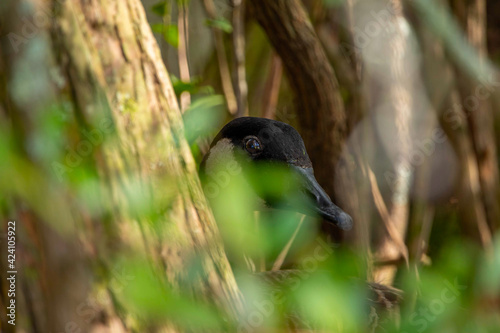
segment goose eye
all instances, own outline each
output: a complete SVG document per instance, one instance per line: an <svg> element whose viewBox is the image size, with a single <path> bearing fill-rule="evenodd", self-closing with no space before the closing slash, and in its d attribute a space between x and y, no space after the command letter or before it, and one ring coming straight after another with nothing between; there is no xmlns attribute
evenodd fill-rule
<svg viewBox="0 0 500 333"><path fill-rule="evenodd" d="M262 151L262 146L260 142L255 138L248 138L245 142L245 148L248 152L252 154L256 154Z"/></svg>

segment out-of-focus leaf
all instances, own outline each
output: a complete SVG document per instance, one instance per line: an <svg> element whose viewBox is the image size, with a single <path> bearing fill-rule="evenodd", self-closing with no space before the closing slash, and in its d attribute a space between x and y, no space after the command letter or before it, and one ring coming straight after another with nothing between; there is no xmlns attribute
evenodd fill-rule
<svg viewBox="0 0 500 333"><path fill-rule="evenodd" d="M179 97L183 92L188 92L192 94L196 93L198 88L198 86L197 86L199 82L197 79L193 78L190 82L186 82L181 80L175 76L171 74L171 80L174 90L175 94Z"/></svg>
<svg viewBox="0 0 500 333"><path fill-rule="evenodd" d="M179 43L179 37L178 28L177 26L172 24L168 25L160 24L155 24L151 25L153 32L154 32L162 34L165 41L174 47L177 48Z"/></svg>
<svg viewBox="0 0 500 333"><path fill-rule="evenodd" d="M215 19L207 19L206 21L206 25L210 27L214 27L223 31L227 33L231 33L233 30L231 23L224 18L219 18Z"/></svg>
<svg viewBox="0 0 500 333"><path fill-rule="evenodd" d="M121 283L119 296L123 298L125 305L129 311L148 321L161 321L167 318L187 330L199 328L210 329L217 331L221 327L220 318L216 309L210 305L196 301L186 294L175 292L162 282L162 281L141 258L132 259L128 258L126 262L121 266L120 275L127 277L126 283Z"/></svg>
<svg viewBox="0 0 500 333"><path fill-rule="evenodd" d="M167 1L161 1L151 7L151 11L156 14L163 17L167 13L166 2Z"/></svg>
<svg viewBox="0 0 500 333"><path fill-rule="evenodd" d="M184 92L188 92L191 94L203 93L206 94L214 94L214 89L210 86L200 86L201 79L194 77L189 82L183 81L171 74L171 81L175 92L177 97Z"/></svg>
<svg viewBox="0 0 500 333"><path fill-rule="evenodd" d="M221 106L224 104L224 100L222 96L220 95L212 95L214 96L209 96L197 99L197 100L192 103L189 109L190 110L192 111L202 109L210 109L214 107Z"/></svg>
<svg viewBox="0 0 500 333"><path fill-rule="evenodd" d="M344 4L345 0L323 0L324 5L327 7L337 7Z"/></svg>
<svg viewBox="0 0 500 333"><path fill-rule="evenodd" d="M480 267L479 281L480 285L479 288L484 294L491 295L500 295L500 234L498 234L496 238L493 255L489 258L483 259L483 263Z"/></svg>
<svg viewBox="0 0 500 333"><path fill-rule="evenodd" d="M363 308L364 304L360 301L365 297L363 290L362 285L357 285L352 282L341 281L333 279L323 272L318 271L305 275L298 285L297 289L294 293L302 315L307 321L318 324L322 327L326 328L330 331L355 332L360 332L363 319Z"/></svg>
<svg viewBox="0 0 500 333"><path fill-rule="evenodd" d="M185 134L188 141L191 145L198 137L205 137L216 131L222 121L224 101L223 97L219 95L214 95L210 96L207 96L196 99L185 113L183 117L185 129Z"/></svg>

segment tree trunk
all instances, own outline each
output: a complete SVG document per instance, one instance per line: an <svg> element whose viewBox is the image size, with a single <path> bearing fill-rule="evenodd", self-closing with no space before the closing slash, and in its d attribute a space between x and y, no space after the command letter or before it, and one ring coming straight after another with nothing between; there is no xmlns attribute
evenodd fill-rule
<svg viewBox="0 0 500 333"><path fill-rule="evenodd" d="M315 167L315 175L321 185L340 207L351 215L354 221L360 221L360 216L357 209L359 201L352 176L355 165L348 151L341 157L347 132L347 120L344 105L336 75L327 57L319 39L300 0L285 0L271 1L257 0L247 2L250 10L265 31L273 47L281 58L291 86L295 96L295 103L300 125L299 131L302 135L309 155ZM345 233L325 222L321 225L323 232L339 241L345 237ZM350 234L359 234L358 229ZM355 224L355 228L359 228L360 224Z"/></svg>
<svg viewBox="0 0 500 333"><path fill-rule="evenodd" d="M285 0L271 1L257 0L248 2L248 6L259 23L265 30L270 41L282 60L295 95L301 133L304 139L308 153L314 165L318 166L315 170L317 179L331 196L334 192L334 172L346 134L346 116L336 77L315 32L303 7L300 0Z"/></svg>
<svg viewBox="0 0 500 333"><path fill-rule="evenodd" d="M32 2L32 12L26 14L21 3L13 0L2 6L3 16L8 18L3 28L10 32L1 49L3 61L1 87L2 131L12 137L17 153L8 156L8 169L2 166L0 181L3 189L10 182L6 212L11 220L17 220L18 288L18 330L51 332L80 329L85 332L100 328L118 331L159 329L176 330L167 311L159 321L147 321L125 303L121 295L138 283L139 278L117 264L135 260L146 263L144 267L167 289L192 295L215 304L229 317L236 315L241 305L239 293L220 241L218 231L201 189L192 155L184 138L179 108L166 70L139 0L111 1L72 1ZM198 263L195 282L186 289L184 281L194 262ZM50 125L62 119L64 126L50 132ZM26 21L34 22L36 29L30 31ZM83 184L86 176L94 182ZM116 270L124 274L116 279ZM45 140L49 133L54 140ZM27 15L25 21L17 18Z"/></svg>

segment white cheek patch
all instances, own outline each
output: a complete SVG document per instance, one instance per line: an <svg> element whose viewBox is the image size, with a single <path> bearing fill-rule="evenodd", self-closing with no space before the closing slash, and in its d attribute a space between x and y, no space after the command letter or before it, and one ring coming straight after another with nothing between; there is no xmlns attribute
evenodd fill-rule
<svg viewBox="0 0 500 333"><path fill-rule="evenodd" d="M216 145L210 149L209 155L205 163L205 169L207 174L211 175L219 169L225 164L235 164L236 162L233 151L234 147L230 139L225 138L218 141Z"/></svg>
<svg viewBox="0 0 500 333"><path fill-rule="evenodd" d="M205 193L208 198L214 198L216 197L229 186L232 177L241 174L242 170L234 155L234 147L232 143L229 139L221 139L215 146L211 148L208 156L205 162L205 172L208 177L204 180L204 187Z"/></svg>

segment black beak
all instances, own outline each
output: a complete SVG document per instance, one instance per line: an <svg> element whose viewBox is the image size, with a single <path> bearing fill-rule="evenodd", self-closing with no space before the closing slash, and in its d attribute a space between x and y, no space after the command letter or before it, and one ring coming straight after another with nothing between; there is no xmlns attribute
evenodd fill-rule
<svg viewBox="0 0 500 333"><path fill-rule="evenodd" d="M352 228L353 221L351 217L341 209L333 203L328 195L318 183L314 176L313 168L304 168L296 166L290 166L299 176L301 186L304 191L313 201L313 207L310 207L310 211L305 213L311 213L311 210L322 217L326 220L331 222L343 230L348 230Z"/></svg>

